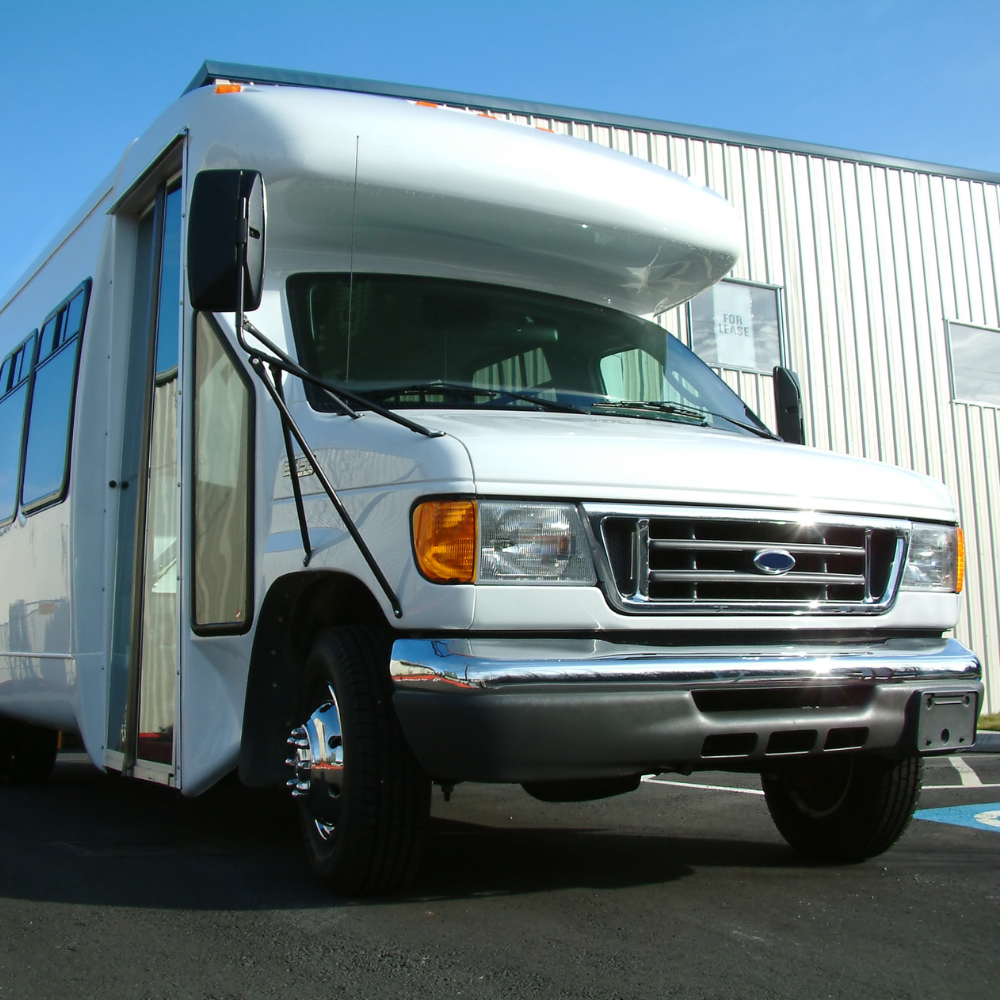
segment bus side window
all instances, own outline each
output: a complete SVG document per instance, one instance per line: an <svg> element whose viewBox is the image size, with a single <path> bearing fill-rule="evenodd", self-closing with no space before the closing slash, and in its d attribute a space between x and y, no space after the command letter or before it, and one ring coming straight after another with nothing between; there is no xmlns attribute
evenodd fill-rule
<svg viewBox="0 0 1000 1000"><path fill-rule="evenodd" d="M58 337L64 310L60 309L44 323L40 335L38 362L42 363L59 345Z"/></svg>
<svg viewBox="0 0 1000 1000"><path fill-rule="evenodd" d="M194 495L193 626L198 635L245 631L249 628L252 605L250 542L253 471L253 395L246 376L232 355L210 314L197 314L195 345L194 457L195 474Z"/></svg>
<svg viewBox="0 0 1000 1000"><path fill-rule="evenodd" d="M26 341L5 360L0 368L0 526L13 520L17 507L17 490L21 459L24 414L31 360L34 348L35 335L33 332Z"/></svg>
<svg viewBox="0 0 1000 1000"><path fill-rule="evenodd" d="M90 289L89 278L43 327L43 339L33 378L21 493L21 506L28 512L64 498L68 482L72 422L80 349Z"/></svg>

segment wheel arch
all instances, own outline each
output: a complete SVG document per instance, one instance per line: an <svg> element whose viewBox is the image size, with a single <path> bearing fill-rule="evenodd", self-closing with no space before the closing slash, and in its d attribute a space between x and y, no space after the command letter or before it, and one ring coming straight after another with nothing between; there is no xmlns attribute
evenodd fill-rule
<svg viewBox="0 0 1000 1000"><path fill-rule="evenodd" d="M273 582L264 598L258 618L248 671L239 759L239 773L242 783L251 787L271 787L283 785L290 774L285 765L287 737L293 727L302 722L297 717L300 683L305 661L316 637L324 629L341 625L360 625L387 632L392 631L378 602L366 585L353 575L332 571L307 570L282 576Z"/></svg>

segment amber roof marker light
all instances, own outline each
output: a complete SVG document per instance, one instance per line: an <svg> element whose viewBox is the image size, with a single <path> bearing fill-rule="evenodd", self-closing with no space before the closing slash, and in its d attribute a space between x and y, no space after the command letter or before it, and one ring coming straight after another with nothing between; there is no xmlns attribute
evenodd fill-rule
<svg viewBox="0 0 1000 1000"><path fill-rule="evenodd" d="M964 533L962 527L957 527L956 554L956 593L961 593L964 585L965 565L966 561L964 537Z"/></svg>

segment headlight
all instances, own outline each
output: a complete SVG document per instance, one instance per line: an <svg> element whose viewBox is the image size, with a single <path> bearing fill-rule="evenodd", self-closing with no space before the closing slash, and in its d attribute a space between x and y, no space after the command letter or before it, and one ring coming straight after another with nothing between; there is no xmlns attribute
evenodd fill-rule
<svg viewBox="0 0 1000 1000"><path fill-rule="evenodd" d="M497 584L546 584L593 585L596 581L596 573L580 515L574 505L523 502L456 500L431 500L418 505L413 512L413 539L416 561L423 575L434 582Z"/></svg>
<svg viewBox="0 0 1000 1000"><path fill-rule="evenodd" d="M901 585L901 589L960 593L963 587L965 555L962 529L955 527L914 523L911 530L906 566Z"/></svg>
<svg viewBox="0 0 1000 1000"><path fill-rule="evenodd" d="M478 579L480 583L555 583L593 585L597 579L579 513L574 505L565 504L520 503L485 501L479 503L479 568Z"/></svg>

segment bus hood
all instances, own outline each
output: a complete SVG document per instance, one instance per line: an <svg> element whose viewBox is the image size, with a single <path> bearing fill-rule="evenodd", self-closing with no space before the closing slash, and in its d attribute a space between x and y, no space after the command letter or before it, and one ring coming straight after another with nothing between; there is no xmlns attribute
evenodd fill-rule
<svg viewBox="0 0 1000 1000"><path fill-rule="evenodd" d="M467 449L478 494L616 501L654 502L824 511L839 513L956 521L956 507L946 486L924 475L881 463L756 437L653 419L528 412L514 412L422 411L417 418L457 439Z"/></svg>

